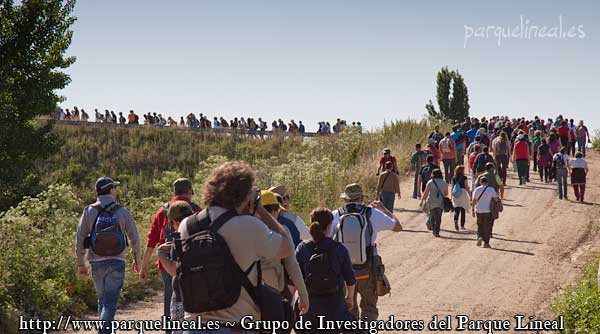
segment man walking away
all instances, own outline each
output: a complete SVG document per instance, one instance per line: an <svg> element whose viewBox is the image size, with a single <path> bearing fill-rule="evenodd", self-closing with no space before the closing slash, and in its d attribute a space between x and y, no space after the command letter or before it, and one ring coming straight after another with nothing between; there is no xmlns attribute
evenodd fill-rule
<svg viewBox="0 0 600 334"><path fill-rule="evenodd" d="M494 158L497 164L498 173L504 185L506 185L507 173L509 158L511 155L511 145L509 141L505 132L500 132L500 135L493 140L491 145Z"/></svg>
<svg viewBox="0 0 600 334"><path fill-rule="evenodd" d="M128 246L128 238L131 242L132 254L133 258L132 271L137 273L140 256L140 248L138 231L135 222L127 208L123 207L116 203L116 188L120 183L107 177L97 179L95 187L97 195L97 201L84 209L77 229L76 244L76 249L78 272L80 276L87 276L88 272L84 258L87 250L87 258L91 266L91 275L96 291L98 302L98 310L99 320L104 321L104 328L98 332L102 334L110 333L110 321L114 320L121 289L124 283L125 271L125 251Z"/></svg>
<svg viewBox="0 0 600 334"><path fill-rule="evenodd" d="M489 153L489 148L488 146L484 146L482 152L478 154L476 158L475 159L473 168L475 171L475 177L477 177L481 174L485 172L486 164L492 162L495 166L495 162L493 158Z"/></svg>
<svg viewBox="0 0 600 334"><path fill-rule="evenodd" d="M421 144L417 143L415 147L416 149L414 153L412 154L410 164L411 162L411 170L415 172L414 179L413 194L412 196L415 200L418 196L418 184L419 172L421 168L427 161L427 153L421 149Z"/></svg>
<svg viewBox="0 0 600 334"><path fill-rule="evenodd" d="M575 137L577 142L578 150L578 151L582 152L583 156L584 158L586 154L586 142L589 143L591 142L589 138L589 133L587 128L584 124L583 120L580 120L579 124L575 130Z"/></svg>
<svg viewBox="0 0 600 334"><path fill-rule="evenodd" d="M427 164L423 166L419 169L418 175L417 190L418 188L417 198L421 198L422 194L425 190L426 185L431 178L432 173L434 169L439 169L438 165L434 164L434 157L431 155L427 155Z"/></svg>
<svg viewBox="0 0 600 334"><path fill-rule="evenodd" d="M140 270L139 277L142 282L145 281L149 262L156 247L165 243L171 241L173 232L167 216L170 206L177 201L184 201L192 206L193 212L201 212L200 207L191 201L194 193L193 192L192 182L188 179L184 178L179 178L173 182L173 198L168 202L162 205L157 211L153 219L147 238L147 243ZM164 292L164 305L163 313L166 318L170 315L170 305L173 291L172 284L172 277L165 270L161 262L157 260L157 264L163 284ZM169 334L171 330L166 330L165 333Z"/></svg>
<svg viewBox="0 0 600 334"><path fill-rule="evenodd" d="M386 170L380 174L376 192L377 192L376 198L380 200L386 208L392 213L394 209L394 204L396 193L399 200L401 197L399 182L399 176L391 171L393 166L391 162L386 162Z"/></svg>
<svg viewBox="0 0 600 334"><path fill-rule="evenodd" d="M553 156L552 162L555 169L556 177L558 185L558 189L559 199L568 199L567 192L567 184L568 170L570 162L570 158L567 152L569 147L563 146L558 153Z"/></svg>
<svg viewBox="0 0 600 334"><path fill-rule="evenodd" d="M291 211L290 210L291 198L286 187L281 185L269 188L269 190L282 198L282 207L286 210L280 212L280 216L282 216L287 219L293 222L297 229L301 240L310 240L311 236L308 227L299 215Z"/></svg>
<svg viewBox="0 0 600 334"><path fill-rule="evenodd" d="M484 248L491 248L490 243L491 230L489 226L491 221L492 216L491 207L493 198L497 198L497 194L495 190L488 185L488 181L486 177L480 179L481 185L475 189L473 194L472 213L473 217L476 217L478 228L478 237L477 246L481 246L482 242L484 244Z"/></svg>
<svg viewBox="0 0 600 334"><path fill-rule="evenodd" d="M456 164L456 145L454 141L450 137L450 133L446 132L444 138L439 142L439 146L442 154L442 160L444 168L444 174L446 182L449 183L454 172Z"/></svg>
<svg viewBox="0 0 600 334"><path fill-rule="evenodd" d="M346 247L350 255L357 281L354 293L354 300L351 312L356 319L377 320L379 314L377 307L378 295L376 290L377 268L372 261L379 258L376 247L377 232L388 230L398 232L402 230L402 226L397 218L379 202L373 202L369 207L363 204L364 194L360 185L355 183L347 185L344 192L340 196L344 201L344 205L333 212L334 219L332 225L333 236ZM360 305L356 303L359 293L361 298Z"/></svg>

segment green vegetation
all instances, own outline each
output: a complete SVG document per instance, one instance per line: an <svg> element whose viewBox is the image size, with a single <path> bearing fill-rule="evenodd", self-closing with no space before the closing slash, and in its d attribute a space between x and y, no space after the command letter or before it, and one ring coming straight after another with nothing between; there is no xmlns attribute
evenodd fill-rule
<svg viewBox="0 0 600 334"><path fill-rule="evenodd" d="M244 160L255 166L258 176L257 184L263 189L276 184L286 184L292 196L292 208L307 220L309 211L321 204L335 209L340 204L338 196L347 183L358 181L372 197L375 191L377 165L383 147L391 147L401 170L406 168L415 143L424 141L432 128L427 121L400 121L386 124L377 132L362 134L353 132L310 139L276 137L263 140L234 135L213 135L192 131L143 127L129 128L55 125L54 132L64 143L60 152L38 166L42 182L47 190L32 198L26 198L17 206L0 215L0 234L3 241L0 245L0 272L9 274L0 276L0 323L11 325L15 315L50 318L63 314L77 314L96 307L92 281L77 279L75 261L75 236L77 223L83 207L95 200L93 184L99 176L108 175L122 182L118 192L119 201L130 209L138 225L143 244L153 216L158 208L172 196L171 184L179 175L193 178L197 203L201 204L202 185L212 168L227 160ZM155 266L149 270L149 280L144 286L139 282L136 275L128 271L120 303L148 298L161 284ZM10 328L0 328L1 332L12 333Z"/></svg>
<svg viewBox="0 0 600 334"><path fill-rule="evenodd" d="M62 71L74 63L75 57L64 57L65 52L70 44L72 35L70 28L76 19L71 14L74 7L74 0L37 0L23 1L16 6L12 0L0 0L0 211L17 204L24 195L34 195L40 191L35 162L56 152L60 144L57 137L52 135L50 126L37 126L33 119L52 111L61 100L56 91L65 87L70 81L70 77Z"/></svg>
<svg viewBox="0 0 600 334"><path fill-rule="evenodd" d="M446 67L444 67L438 72L436 81L437 89L436 95L439 109L439 113L436 109L431 100L425 105L429 118L439 120L444 120L461 121L468 117L470 107L469 103L468 90L463 77L458 70L451 71Z"/></svg>
<svg viewBox="0 0 600 334"><path fill-rule="evenodd" d="M576 287L569 287L560 295L555 298L552 308L556 315L564 317L565 329L562 333L574 333L591 334L600 333L600 314L598 311L600 308L600 298L597 279L598 269L598 258L597 258L589 264L584 272L582 279Z"/></svg>
<svg viewBox="0 0 600 334"><path fill-rule="evenodd" d="M600 130L596 130L594 134L594 136L592 140L592 147L596 149L600 149Z"/></svg>

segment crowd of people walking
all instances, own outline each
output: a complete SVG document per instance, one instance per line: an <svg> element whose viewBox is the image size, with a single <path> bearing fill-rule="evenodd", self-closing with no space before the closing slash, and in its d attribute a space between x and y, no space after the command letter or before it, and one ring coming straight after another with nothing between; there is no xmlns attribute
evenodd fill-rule
<svg viewBox="0 0 600 334"><path fill-rule="evenodd" d="M357 320L359 327L332 332L365 332L369 327L359 325L378 318L378 298L389 293L391 288L385 274L385 266L377 251L378 233L384 231L401 232L403 227L394 213L394 201L401 198L398 162L388 147L379 161L376 198L369 203L361 185L357 183L348 184L340 195L340 207L334 210L322 207L312 210L308 226L290 207L292 197L284 185L276 185L261 191L255 185L255 171L246 163L237 161L225 163L213 169L203 185L203 208L191 201L195 191L189 179L174 180L172 199L158 208L147 236L146 246L143 254L136 225L128 210L116 203L118 182L104 176L96 181L97 202L85 208L77 230L77 263L80 275L89 275L84 257L86 252L98 298L99 320L113 321L124 278L126 248L131 248L133 257L132 268L142 281L146 281L151 259L155 253L164 289L164 315L174 320L195 320L199 315L203 322L219 321L219 328L187 329L184 334L258 332L239 327L241 319L251 315L254 320L285 321L292 323L302 316L304 321L313 323L312 330L295 330L301 332L320 333L316 325L324 320ZM426 150L418 142L410 159L410 168L414 173L412 199L418 199L427 216L426 226L436 237L440 237L443 212L453 212L455 230L466 229L466 216L470 210L477 223L476 245L491 249L494 221L500 217L509 164L513 165L517 173L520 187L526 187L531 178L530 171L539 172L540 182L556 182L559 199L568 199L567 179L570 174L576 201L584 202L587 167L585 156L589 133L582 120L577 126L560 116L556 120L492 118L469 118L443 134L438 127L428 136ZM277 332L289 333L291 329L285 328ZM180 333L178 328L166 332ZM101 333L111 332L107 327Z"/></svg>
<svg viewBox="0 0 600 334"><path fill-rule="evenodd" d="M263 134L267 131L274 133L304 134L307 132L303 122L292 120L285 122L280 118L269 123L261 118L256 119L249 117L238 117L228 120L223 117L213 117L212 119L201 113L197 116L191 112L185 117L181 116L179 120L170 116L164 118L162 114L150 113L142 114L143 119L131 109L125 116L122 111L117 113L107 109L103 112L94 108L94 122L124 125L140 125L158 127L201 129L235 130L246 131L251 134ZM340 133L350 128L362 132L362 125L361 121L349 123L345 120L339 119L332 125L327 121L319 121L316 134L325 135L335 133ZM90 122L90 116L84 109L74 106L71 110L59 108L48 116L50 119L62 121Z"/></svg>

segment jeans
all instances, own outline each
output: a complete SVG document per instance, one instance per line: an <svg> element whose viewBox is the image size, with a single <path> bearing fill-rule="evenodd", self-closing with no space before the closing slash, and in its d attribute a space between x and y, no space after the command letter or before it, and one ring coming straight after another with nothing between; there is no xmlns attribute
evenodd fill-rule
<svg viewBox="0 0 600 334"><path fill-rule="evenodd" d="M576 151L576 143L575 141L571 141L570 143L569 141L570 155L573 156L574 156Z"/></svg>
<svg viewBox="0 0 600 334"><path fill-rule="evenodd" d="M578 200L583 202L584 201L585 189L585 184L574 184L573 187L576 198Z"/></svg>
<svg viewBox="0 0 600 334"><path fill-rule="evenodd" d="M98 302L98 309L99 319L108 322L114 320L121 289L124 283L125 271L125 262L121 260L112 259L101 261L91 262L91 275L96 291ZM108 328L98 332L102 334L110 332L110 323L104 323Z"/></svg>
<svg viewBox="0 0 600 334"><path fill-rule="evenodd" d="M166 272L161 270L160 273L164 288L164 294L163 313L165 317L170 317L170 313L171 303L173 291L172 283L172 279L171 275ZM165 334L170 334L172 330L165 330Z"/></svg>
<svg viewBox="0 0 600 334"><path fill-rule="evenodd" d="M540 176L540 180L544 180L547 182L549 182L551 177L551 172L552 168L550 167L542 167L540 166L538 171Z"/></svg>
<svg viewBox="0 0 600 334"><path fill-rule="evenodd" d="M382 192L381 195L381 201L383 204L383 206L391 212L393 212L394 206L395 197L395 193L393 192Z"/></svg>
<svg viewBox="0 0 600 334"><path fill-rule="evenodd" d="M415 172L414 180L413 193L413 198L416 199L418 194L418 178L419 174L417 169Z"/></svg>
<svg viewBox="0 0 600 334"><path fill-rule="evenodd" d="M463 149L459 149L457 148L456 152L457 156L456 163L458 165L464 165L464 158L465 150Z"/></svg>
<svg viewBox="0 0 600 334"><path fill-rule="evenodd" d="M444 159L442 160L444 168L445 177L446 183L450 183L452 176L454 172L454 169L456 165L456 160L454 159Z"/></svg>
<svg viewBox="0 0 600 334"><path fill-rule="evenodd" d="M585 158L586 150L586 138L584 137L582 138L577 138L577 141L578 151L582 152L582 153Z"/></svg>
<svg viewBox="0 0 600 334"><path fill-rule="evenodd" d="M430 211L430 220L432 227L432 231L433 235L439 235L441 226L442 214L442 208L431 208Z"/></svg>
<svg viewBox="0 0 600 334"><path fill-rule="evenodd" d="M556 171L556 176L558 183L558 188L559 198L562 199L567 197L567 169L565 168L557 168Z"/></svg>
<svg viewBox="0 0 600 334"><path fill-rule="evenodd" d="M507 174L507 170L509 162L509 158L508 155L500 154L502 155L496 155L495 158L497 164L498 164L497 168L499 177L500 177L504 184L505 182L506 184Z"/></svg>
<svg viewBox="0 0 600 334"><path fill-rule="evenodd" d="M461 227L464 227L465 225L466 216L465 212L465 208L459 207L455 207L454 210L454 221L457 222L459 221L459 216L460 218Z"/></svg>

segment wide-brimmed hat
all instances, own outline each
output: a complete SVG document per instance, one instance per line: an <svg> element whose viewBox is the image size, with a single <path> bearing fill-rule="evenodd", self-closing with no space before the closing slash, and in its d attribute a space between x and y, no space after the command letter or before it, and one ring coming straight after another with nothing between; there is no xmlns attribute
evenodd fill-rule
<svg viewBox="0 0 600 334"><path fill-rule="evenodd" d="M355 183L351 183L353 184L348 184L345 188L344 192L340 194L340 198L348 200L355 200L359 198L364 196L364 194L360 185L361 184Z"/></svg>

